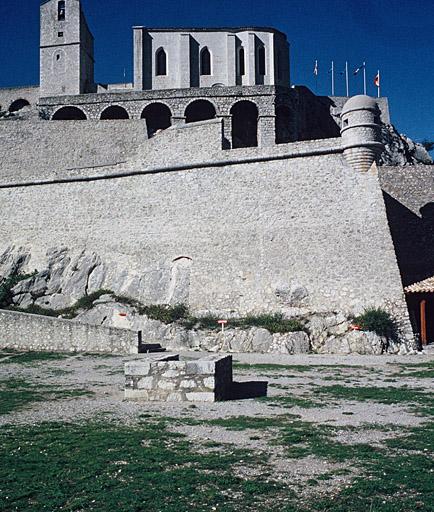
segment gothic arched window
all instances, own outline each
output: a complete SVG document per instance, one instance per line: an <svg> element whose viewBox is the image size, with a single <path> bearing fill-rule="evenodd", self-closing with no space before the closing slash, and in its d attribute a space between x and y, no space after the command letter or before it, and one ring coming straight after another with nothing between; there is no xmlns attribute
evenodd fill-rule
<svg viewBox="0 0 434 512"><path fill-rule="evenodd" d="M65 19L65 1L63 0L58 2L58 21L64 21Z"/></svg>
<svg viewBox="0 0 434 512"><path fill-rule="evenodd" d="M167 56L165 50L161 48L157 50L156 55L156 75L159 76L167 75Z"/></svg>
<svg viewBox="0 0 434 512"><path fill-rule="evenodd" d="M238 53L238 69L240 77L245 75L245 51L243 47L240 47Z"/></svg>
<svg viewBox="0 0 434 512"><path fill-rule="evenodd" d="M211 55L207 47L206 47L202 49L200 56L200 74L203 75L211 75Z"/></svg>
<svg viewBox="0 0 434 512"><path fill-rule="evenodd" d="M264 76L266 73L266 66L265 49L262 45L258 50L258 74Z"/></svg>

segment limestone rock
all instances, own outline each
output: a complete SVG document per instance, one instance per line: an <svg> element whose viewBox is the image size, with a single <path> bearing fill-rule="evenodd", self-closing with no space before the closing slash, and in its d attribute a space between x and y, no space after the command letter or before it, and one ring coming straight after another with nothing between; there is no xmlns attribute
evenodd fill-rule
<svg viewBox="0 0 434 512"><path fill-rule="evenodd" d="M11 246L6 249L4 253L0 255L0 282L5 279L12 275L16 274L21 273L23 269L30 260L30 252L27 248Z"/></svg>
<svg viewBox="0 0 434 512"><path fill-rule="evenodd" d="M300 332L287 333L283 334L273 334L273 341L268 352L278 354L297 354L308 353L310 350L310 344L308 335L304 332L300 331Z"/></svg>
<svg viewBox="0 0 434 512"><path fill-rule="evenodd" d="M402 166L420 163L429 165L434 163L429 154L421 144L416 143L404 135L399 134L393 125L382 125L381 132L381 137L386 149L380 156L380 165L391 165Z"/></svg>
<svg viewBox="0 0 434 512"><path fill-rule="evenodd" d="M352 354L354 353L364 355L380 355L384 353L387 343L385 339L372 332L366 331L352 331L344 336L338 337L332 336L328 338L322 346L317 348L318 353L327 354Z"/></svg>
<svg viewBox="0 0 434 512"><path fill-rule="evenodd" d="M303 306L309 294L307 289L301 285L296 282L292 282L291 284L287 285L283 285L276 288L275 293L282 303L288 306L294 307L298 307Z"/></svg>

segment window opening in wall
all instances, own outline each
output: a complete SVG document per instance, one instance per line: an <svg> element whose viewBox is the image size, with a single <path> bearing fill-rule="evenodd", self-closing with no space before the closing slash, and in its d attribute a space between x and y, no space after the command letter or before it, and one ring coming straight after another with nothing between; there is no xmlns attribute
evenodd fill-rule
<svg viewBox="0 0 434 512"><path fill-rule="evenodd" d="M343 125L344 127L348 126L348 119L344 119L346 120L343 120Z"/></svg>
<svg viewBox="0 0 434 512"><path fill-rule="evenodd" d="M257 135L258 125L258 108L254 103L246 100L242 100L233 105L230 111L232 118L232 148L254 147L258 145L258 139Z"/></svg>
<svg viewBox="0 0 434 512"><path fill-rule="evenodd" d="M262 45L258 50L258 73L263 76L266 74L265 57L265 49Z"/></svg>
<svg viewBox="0 0 434 512"><path fill-rule="evenodd" d="M61 57L61 55L59 54L56 55L56 60L59 61Z"/></svg>
<svg viewBox="0 0 434 512"><path fill-rule="evenodd" d="M157 50L156 57L156 75L159 76L167 75L167 58L165 50L163 48L159 48L161 49Z"/></svg>
<svg viewBox="0 0 434 512"><path fill-rule="evenodd" d="M239 50L238 57L239 75L244 76L245 74L245 53L244 48L241 47Z"/></svg>
<svg viewBox="0 0 434 512"><path fill-rule="evenodd" d="M58 21L64 21L65 19L65 0L64 2L63 0L58 2Z"/></svg>
<svg viewBox="0 0 434 512"><path fill-rule="evenodd" d="M62 32L58 32L58 37L63 37L64 33Z"/></svg>
<svg viewBox="0 0 434 512"><path fill-rule="evenodd" d="M211 75L211 55L207 47L206 47L202 49L200 57L200 74L203 75Z"/></svg>

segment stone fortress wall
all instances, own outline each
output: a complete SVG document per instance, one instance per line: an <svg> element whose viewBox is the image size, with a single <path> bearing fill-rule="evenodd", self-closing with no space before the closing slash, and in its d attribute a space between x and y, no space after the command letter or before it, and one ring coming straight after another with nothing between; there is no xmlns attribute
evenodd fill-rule
<svg viewBox="0 0 434 512"><path fill-rule="evenodd" d="M51 123L46 123L42 121L9 121L0 123L0 153L1 157L0 172L0 183L23 181L30 179L41 179L48 176L62 176L76 168L115 165L127 159L141 143L147 139L146 124L144 120L123 120L101 121L58 121Z"/></svg>
<svg viewBox="0 0 434 512"><path fill-rule="evenodd" d="M405 318L402 287L377 175L358 173L349 167L343 158L339 139L282 145L275 148L253 148L225 151L221 149L222 127L216 120L188 128L173 128L145 142L119 175L86 181L61 182L36 186L4 188L4 180L0 192L0 254L10 246L28 248L31 258L27 266L29 270L47 268L46 249L66 247L74 254L84 251L97 254L105 269L88 281L95 288L110 288L119 294L132 296L146 303L188 303L195 313L206 311L242 314L267 311L299 312L305 310L358 312L367 306L386 305ZM98 178L96 169L87 169L82 174ZM201 136L208 144L197 144ZM175 163L185 170L172 168ZM202 154L207 162L201 164Z"/></svg>

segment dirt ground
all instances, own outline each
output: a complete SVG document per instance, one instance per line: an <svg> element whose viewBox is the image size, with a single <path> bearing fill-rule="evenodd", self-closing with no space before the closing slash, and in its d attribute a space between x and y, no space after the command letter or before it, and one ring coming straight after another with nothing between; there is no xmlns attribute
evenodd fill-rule
<svg viewBox="0 0 434 512"><path fill-rule="evenodd" d="M315 481L315 494L337 492L348 486L360 470L354 461L318 455L321 446L310 445L311 449L289 457L286 444L276 442L283 420L286 428L292 424L297 432L305 434L306 428L321 429L339 446L364 444L378 447L427 422L424 406L432 402L434 347L430 347L421 354L410 356L338 356L316 355L280 356L253 354L234 354L234 381L268 381L268 397L213 403L155 403L126 401L123 396L124 376L123 371L124 363L144 356L53 355L50 359L27 358L21 354L4 351L0 354L0 382L26 382L29 390L63 390L67 395L54 398L47 391L47 397L13 407L0 416L0 427L14 425L37 425L44 422L73 422L104 418L132 426L144 418L169 418L169 430L183 435L200 451L222 450L231 447L249 450L264 457L271 478L276 481L291 482L296 485L300 496L308 496L313 490L307 483ZM249 478L265 469L261 467L243 466L242 460L234 470L240 477ZM201 353L183 353L181 359L199 358ZM294 441L294 446L307 446Z"/></svg>

